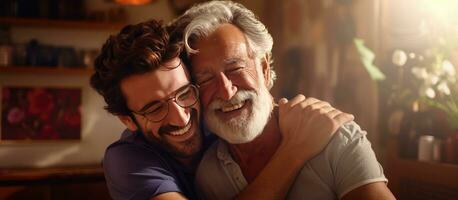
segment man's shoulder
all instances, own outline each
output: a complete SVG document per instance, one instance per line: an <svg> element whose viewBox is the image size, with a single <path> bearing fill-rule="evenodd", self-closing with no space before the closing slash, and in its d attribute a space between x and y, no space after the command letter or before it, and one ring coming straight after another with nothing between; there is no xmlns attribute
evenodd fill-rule
<svg viewBox="0 0 458 200"><path fill-rule="evenodd" d="M112 143L106 148L108 149L113 148L111 147L121 146L124 144L129 144L138 143L138 132L133 132L127 129L125 129L121 134L120 138Z"/></svg>
<svg viewBox="0 0 458 200"><path fill-rule="evenodd" d="M336 140L336 142L341 142L343 146L344 145L355 141L366 136L367 132L361 129L359 125L355 122L353 121L343 125L338 129L334 140Z"/></svg>
<svg viewBox="0 0 458 200"><path fill-rule="evenodd" d="M117 143L114 143L107 148L105 152L104 159L104 165L108 161L119 160L119 162L127 164L132 165L132 163L141 162L145 162L158 161L161 159L163 159L160 153L157 152L152 149L148 149L140 145L132 143L126 143L121 142Z"/></svg>
<svg viewBox="0 0 458 200"><path fill-rule="evenodd" d="M138 133L134 133L129 131L125 131L120 139L112 144L106 149L105 154L103 160L103 164L105 171L105 173L110 174L123 175L127 175L131 172L138 172L139 170L168 168L170 167L169 158L150 145L148 145L143 141L139 137Z"/></svg>
<svg viewBox="0 0 458 200"><path fill-rule="evenodd" d="M112 196L120 199L134 197L145 198L145 199L163 192L181 192L178 185L179 179L172 161L166 156L155 148L149 146L139 140L138 136L131 132L124 132L122 137L107 148L103 160L103 167L108 187ZM131 135L123 135L127 133Z"/></svg>
<svg viewBox="0 0 458 200"><path fill-rule="evenodd" d="M105 152L105 155L110 154L115 154L113 155L121 154L125 155L126 154L137 154L142 155L148 153L146 154L150 154L153 152L159 152L160 150L159 148L154 146L148 142L141 132L133 132L129 130L125 129L127 130L124 130L120 138L121 139L119 139L108 146ZM157 153L155 154L159 154L161 153Z"/></svg>
<svg viewBox="0 0 458 200"><path fill-rule="evenodd" d="M175 177L173 168L167 158L162 156L158 153L150 151L146 151L142 148L131 144L123 144L112 147L106 150L103 160L102 164L104 169L105 176L110 178L116 182L131 179L135 176L140 176L138 175L143 174L150 177L154 176L161 177Z"/></svg>
<svg viewBox="0 0 458 200"><path fill-rule="evenodd" d="M363 130L354 122L350 122L339 128L325 149L312 159L307 162L302 171L300 180L302 181L300 185L307 185L309 188L317 187L322 188L317 190L322 191L334 192L340 197L355 188L367 183L381 181L386 181L381 167L376 158L369 141L366 137L367 132ZM294 190L298 194L303 194L301 188ZM322 195L327 195L327 192L323 192Z"/></svg>
<svg viewBox="0 0 458 200"><path fill-rule="evenodd" d="M324 153L332 154L333 153L343 153L346 149L351 148L357 147L360 143L358 142L362 140L365 141L367 140L366 136L367 132L361 129L359 125L356 122L352 121L341 126L334 135L333 137L323 152Z"/></svg>
<svg viewBox="0 0 458 200"><path fill-rule="evenodd" d="M369 143L366 137L366 131L362 130L357 123L352 121L341 126L337 131L325 149L307 163L314 169L318 172L329 175L331 171L336 171L343 156L348 154L351 159L351 154L355 153L354 149L368 149L367 153L371 153L373 149L363 144ZM332 177L329 176L327 181L331 181Z"/></svg>

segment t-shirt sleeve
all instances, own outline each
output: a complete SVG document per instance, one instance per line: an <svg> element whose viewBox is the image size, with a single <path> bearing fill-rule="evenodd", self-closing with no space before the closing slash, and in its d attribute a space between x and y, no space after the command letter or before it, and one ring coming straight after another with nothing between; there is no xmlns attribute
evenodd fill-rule
<svg viewBox="0 0 458 200"><path fill-rule="evenodd" d="M156 159L152 159L155 155L139 148L126 145L111 147L106 151L103 163L103 166L108 188L112 198L118 200L131 199L135 200L140 199L149 199L160 194L168 192L178 192L182 193L177 183L177 179L169 168L163 163Z"/></svg>
<svg viewBox="0 0 458 200"><path fill-rule="evenodd" d="M366 137L366 132L362 130L354 121L345 125L338 130L340 134L336 134L336 138L332 140L330 144L335 155L332 160L333 169L335 176L334 178L336 190L338 197L341 198L349 192L361 186L375 182L388 182L384 175L382 166L379 163L369 141Z"/></svg>

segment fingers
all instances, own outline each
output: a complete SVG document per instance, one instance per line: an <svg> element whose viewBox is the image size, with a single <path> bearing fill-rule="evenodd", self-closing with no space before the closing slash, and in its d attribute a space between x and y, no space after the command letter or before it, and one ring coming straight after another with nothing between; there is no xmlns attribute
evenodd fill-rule
<svg viewBox="0 0 458 200"><path fill-rule="evenodd" d="M354 116L350 114L344 113L340 111L336 110L329 112L329 116L334 115L332 118L338 127L339 127L354 120Z"/></svg>
<svg viewBox="0 0 458 200"><path fill-rule="evenodd" d="M352 114L344 113L340 113L338 114L333 118L341 125L342 125L346 123L350 122L354 120L354 116Z"/></svg>
<svg viewBox="0 0 458 200"><path fill-rule="evenodd" d="M332 106L327 102L316 99L310 98L311 100L304 102L304 106L309 110L316 110L325 108L330 107L332 108Z"/></svg>
<svg viewBox="0 0 458 200"><path fill-rule="evenodd" d="M321 115L325 115L328 117L327 118L331 119L340 126L346 123L350 122L354 120L354 116L350 114L346 113L343 112L333 107L327 103L325 102L318 102L308 107L314 107L314 116Z"/></svg>
<svg viewBox="0 0 458 200"><path fill-rule="evenodd" d="M300 102L300 104L299 104L301 108L306 108L306 107L309 107L309 110L313 110L315 107L309 107L310 106L315 104L320 104L320 102L323 102L319 100L314 98L308 98L302 101L302 102Z"/></svg>
<svg viewBox="0 0 458 200"><path fill-rule="evenodd" d="M327 102L319 100L315 98L306 98L304 95L300 94L288 101L286 98L282 98L278 101L280 108L280 113L286 113L292 111L291 114L299 114L299 113L303 114L308 113L314 116L319 115L325 114L331 119L335 119L341 125L348 122L354 120L354 116L350 114L345 113L333 107Z"/></svg>
<svg viewBox="0 0 458 200"><path fill-rule="evenodd" d="M279 105L283 105L289 102L288 101L286 98L281 98L278 102Z"/></svg>
<svg viewBox="0 0 458 200"><path fill-rule="evenodd" d="M322 114L327 114L334 110L336 110L336 109L329 105L319 105L321 106L317 108L319 113Z"/></svg>
<svg viewBox="0 0 458 200"><path fill-rule="evenodd" d="M304 95L300 94L288 101L284 98L280 99L279 104L279 109L280 113L288 112L289 111L297 104L303 101L304 101L305 97ZM286 100L286 102L284 101Z"/></svg>
<svg viewBox="0 0 458 200"><path fill-rule="evenodd" d="M288 104L289 104L288 106L292 107L297 104L302 102L307 98L304 95L300 94L296 96L287 103Z"/></svg>
<svg viewBox="0 0 458 200"><path fill-rule="evenodd" d="M326 114L332 119L335 119L335 117L342 113L340 110L334 109L330 111Z"/></svg>
<svg viewBox="0 0 458 200"><path fill-rule="evenodd" d="M281 116L287 114L285 113L289 113L296 116L302 116L306 118L308 118L304 116L307 116L321 114L325 114L329 112L333 109L331 105L328 103L324 101L319 100L315 98L304 98L306 97L302 95L298 95L289 101L285 100L287 99L282 99L279 101L280 107L279 111Z"/></svg>

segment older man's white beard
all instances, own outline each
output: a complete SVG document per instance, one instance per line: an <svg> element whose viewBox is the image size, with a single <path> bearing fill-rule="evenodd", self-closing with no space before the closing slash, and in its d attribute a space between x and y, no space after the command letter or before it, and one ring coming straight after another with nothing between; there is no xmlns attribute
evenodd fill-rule
<svg viewBox="0 0 458 200"><path fill-rule="evenodd" d="M266 87L261 87L258 95L254 91L243 90L239 90L230 101L213 100L205 112L204 117L205 122L208 129L221 138L232 144L237 144L246 143L251 141L261 134L270 116L273 106L272 99ZM229 103L234 105L239 104L246 100L252 102L251 111L248 115L242 115L233 118L227 121L223 121L217 117L215 111L222 108L223 105L227 105Z"/></svg>

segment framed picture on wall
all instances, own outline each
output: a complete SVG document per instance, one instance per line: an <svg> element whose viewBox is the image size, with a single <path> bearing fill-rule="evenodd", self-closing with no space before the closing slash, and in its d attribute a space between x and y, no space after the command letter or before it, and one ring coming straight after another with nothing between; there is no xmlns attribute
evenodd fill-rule
<svg viewBox="0 0 458 200"><path fill-rule="evenodd" d="M0 142L22 142L45 141L77 141L81 139L81 115L80 111L82 95L82 88L42 87L29 87L3 86L1 98L1 123Z"/></svg>

